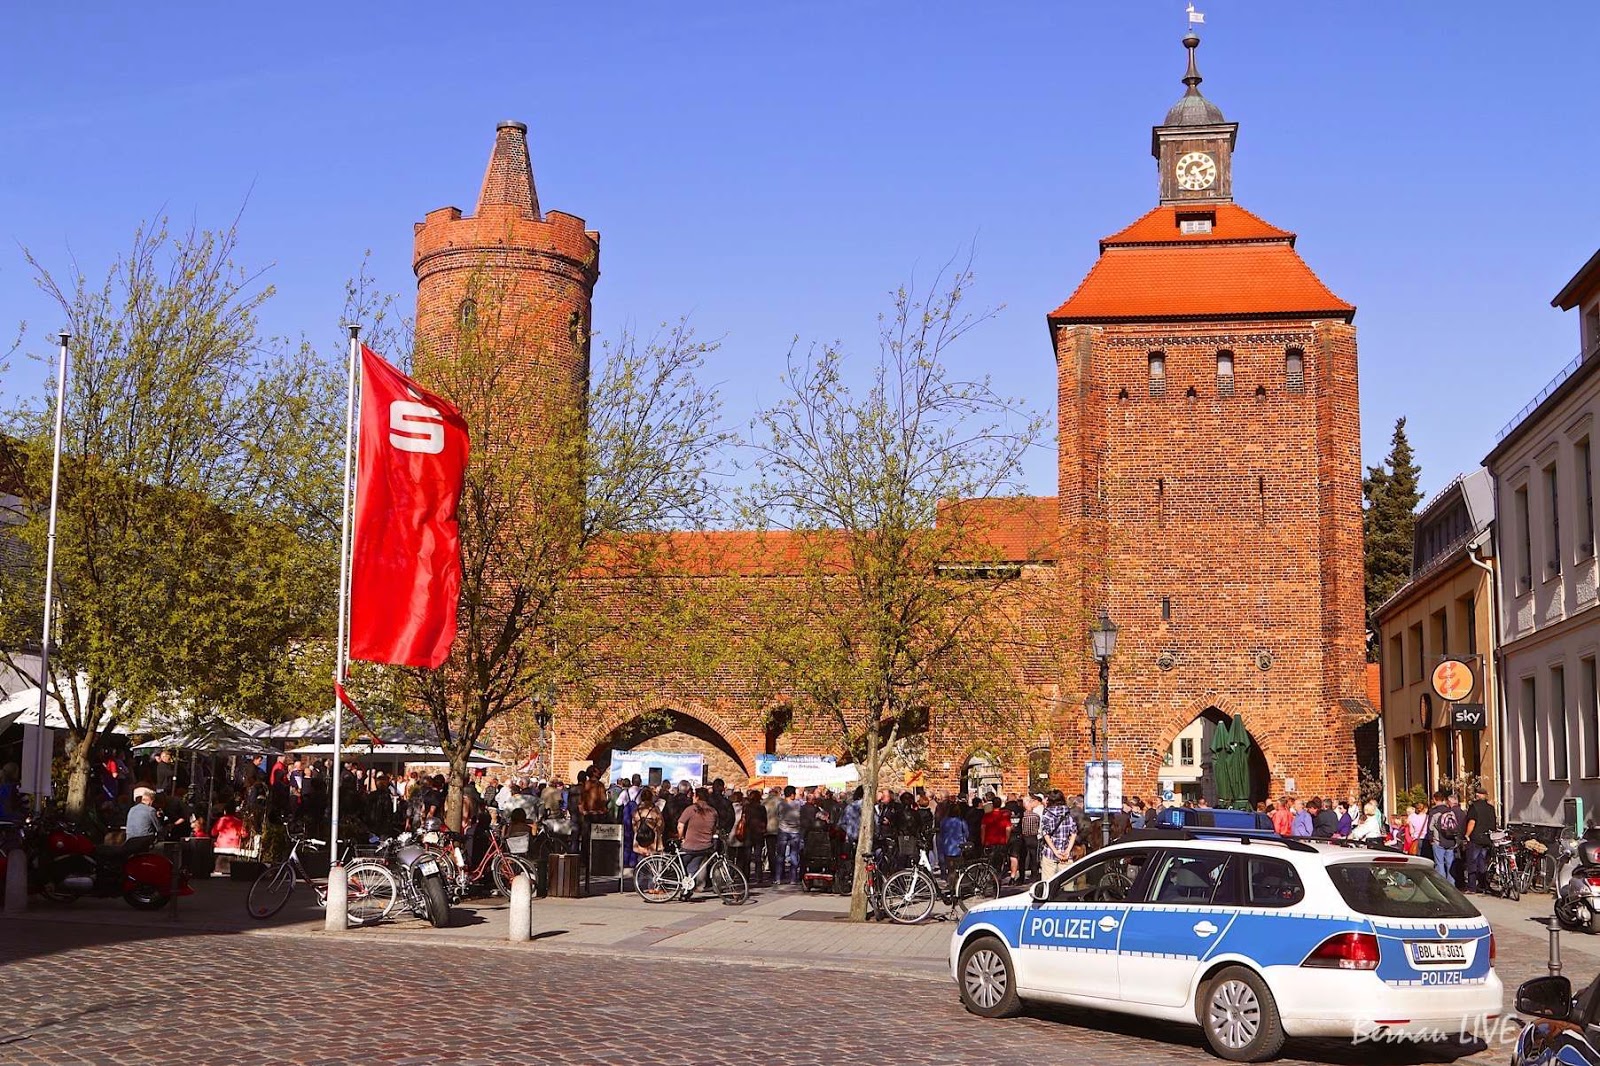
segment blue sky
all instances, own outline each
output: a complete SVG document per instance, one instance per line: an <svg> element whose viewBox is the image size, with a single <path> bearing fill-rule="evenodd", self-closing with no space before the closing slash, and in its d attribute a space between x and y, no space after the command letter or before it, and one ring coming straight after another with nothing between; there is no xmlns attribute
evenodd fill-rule
<svg viewBox="0 0 1600 1066"><path fill-rule="evenodd" d="M245 199L242 260L273 267L269 329L335 340L343 284L370 248L381 286L411 295L411 224L438 205L472 206L498 119L528 122L542 205L579 215L604 234L595 324L603 335L691 313L702 334L724 338L711 370L735 423L777 395L776 376L791 338L839 339L867 355L887 292L975 244L978 301L1006 308L951 355L958 367L991 372L1002 390L1050 408L1055 368L1043 319L1093 264L1097 242L1156 203L1149 128L1181 94L1183 3L901 3L106 5L13 5L0 46L0 324L29 321L28 351L41 352L60 317L33 289L18 246L99 277L139 222L165 209L176 221L225 226ZM1594 184L1600 150L1590 117L1590 5L1303 4L1204 2L1203 89L1241 127L1234 171L1237 201L1300 236L1299 250L1336 293L1359 305L1365 460L1382 457L1395 417L1406 414L1430 491L1483 457L1498 430L1577 350L1577 323L1548 300L1600 243ZM0 389L9 398L36 387L41 369L19 360ZM1027 471L1034 491L1054 492L1054 455L1041 449Z"/></svg>

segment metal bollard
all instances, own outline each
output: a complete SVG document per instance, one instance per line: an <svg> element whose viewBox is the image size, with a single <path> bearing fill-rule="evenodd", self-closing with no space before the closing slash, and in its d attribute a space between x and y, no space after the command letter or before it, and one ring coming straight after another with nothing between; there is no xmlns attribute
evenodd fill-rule
<svg viewBox="0 0 1600 1066"><path fill-rule="evenodd" d="M4 913L10 915L19 915L26 910L28 898L28 860L25 852L19 848L8 852L4 894Z"/></svg>
<svg viewBox="0 0 1600 1066"><path fill-rule="evenodd" d="M344 865L336 862L330 867L327 888L325 932L344 932L348 929L347 900L348 883Z"/></svg>
<svg viewBox="0 0 1600 1066"><path fill-rule="evenodd" d="M1548 958L1547 965L1549 976L1560 976L1562 972L1562 964L1560 948L1560 925L1558 920L1553 916L1546 920L1549 936Z"/></svg>
<svg viewBox="0 0 1600 1066"><path fill-rule="evenodd" d="M532 911L533 894L531 877L524 871L514 878L511 886L509 920L509 940L514 943L526 942L531 939Z"/></svg>

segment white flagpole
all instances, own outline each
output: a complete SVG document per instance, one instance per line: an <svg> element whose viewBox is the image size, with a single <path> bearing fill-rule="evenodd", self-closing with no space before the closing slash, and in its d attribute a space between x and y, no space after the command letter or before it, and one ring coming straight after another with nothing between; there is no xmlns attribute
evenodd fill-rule
<svg viewBox="0 0 1600 1066"><path fill-rule="evenodd" d="M53 609L53 569L57 524L59 479L65 398L65 386L70 334L64 330L59 333L58 383L54 421L54 439L48 525L39 684L40 694L36 737L33 794L35 813L42 813L53 747L46 725L46 713L49 685L49 656Z"/></svg>
<svg viewBox="0 0 1600 1066"><path fill-rule="evenodd" d="M350 323L347 380L347 407L341 533L340 573L339 580L336 661L334 676L336 686L343 686L347 668L347 631L351 542L351 516L354 472L353 457L355 434L356 388L360 325ZM334 742L333 765L330 784L332 790L330 840L330 862L337 862L339 855L340 787L342 780L342 704L336 689L334 700Z"/></svg>

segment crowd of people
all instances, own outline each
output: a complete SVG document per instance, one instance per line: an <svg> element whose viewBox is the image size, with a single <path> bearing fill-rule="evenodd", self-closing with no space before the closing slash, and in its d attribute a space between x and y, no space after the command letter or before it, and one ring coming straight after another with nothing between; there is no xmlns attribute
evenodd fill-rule
<svg viewBox="0 0 1600 1066"><path fill-rule="evenodd" d="M493 832L529 838L514 849L534 859L541 893L546 891L546 854L587 851L586 823L621 824L624 867L673 843L683 850L691 874L721 845L753 885L796 885L802 880L807 838L825 830L843 855L854 853L865 816L874 819L876 846L893 860L914 861L921 855L947 874L975 861L989 862L1003 881L1021 883L1050 874L1102 842L1102 823L1085 809L1083 795L937 792L880 790L868 816L861 787L848 792L821 787L729 788L721 778L699 787L686 780L652 787L638 777L607 782L601 773L579 772L571 785L558 778L491 777L479 770L462 789L463 845L471 862ZM237 762L235 772L212 775L210 760L188 766L165 750L143 758L108 752L96 766L89 828L108 843L206 835L220 852L243 852L273 823L315 834L329 819L331 765L325 760L266 755ZM1441 873L1466 891L1483 891L1497 815L1481 786L1469 804L1450 790L1387 818L1375 801L1282 797L1256 804L1283 836L1383 842L1432 859ZM445 776L414 770L402 776L350 763L339 777L342 836L360 841L438 825L446 814ZM1202 799L1147 804L1141 797L1125 797L1109 821L1113 842L1153 820L1161 806L1205 807ZM21 803L14 766L0 768L0 817Z"/></svg>

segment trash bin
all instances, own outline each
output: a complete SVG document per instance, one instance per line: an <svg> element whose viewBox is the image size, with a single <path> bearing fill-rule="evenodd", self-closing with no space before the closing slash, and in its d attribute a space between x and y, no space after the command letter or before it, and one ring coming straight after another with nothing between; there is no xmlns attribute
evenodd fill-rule
<svg viewBox="0 0 1600 1066"><path fill-rule="evenodd" d="M184 867L192 878L206 878L211 876L215 864L214 841L211 837L189 837L184 842Z"/></svg>
<svg viewBox="0 0 1600 1066"><path fill-rule="evenodd" d="M580 897L579 876L579 856L567 853L549 855L549 896L559 898L576 898Z"/></svg>

